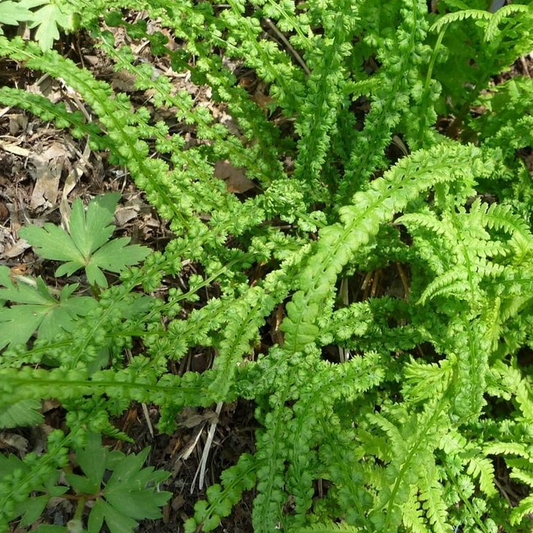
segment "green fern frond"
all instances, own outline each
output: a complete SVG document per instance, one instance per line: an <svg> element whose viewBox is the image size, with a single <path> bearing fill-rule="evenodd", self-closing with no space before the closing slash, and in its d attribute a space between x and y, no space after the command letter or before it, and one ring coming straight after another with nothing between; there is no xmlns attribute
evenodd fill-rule
<svg viewBox="0 0 533 533"><path fill-rule="evenodd" d="M494 480L495 476L494 467L493 463L487 458L477 456L470 458L467 472L474 477L479 478L480 488L489 498L495 496L498 492L495 486Z"/></svg>
<svg viewBox="0 0 533 533"><path fill-rule="evenodd" d="M90 145L93 150L104 150L108 149L115 153L113 143L103 135L101 130L96 123L89 123L86 118L80 111L68 112L63 102L53 103L46 97L9 87L2 87L0 90L0 101L3 105L16 107L30 111L41 118L44 121L54 121L55 128L71 128L72 135L77 138L88 136L90 141ZM121 157L116 153L113 154L117 158Z"/></svg>
<svg viewBox="0 0 533 533"><path fill-rule="evenodd" d="M523 518L527 515L531 515L533 512L533 495L525 498L520 501L519 505L514 508L511 513L510 517L510 521L512 525L517 525L521 523ZM529 523L531 518L528 518Z"/></svg>
<svg viewBox="0 0 533 533"><path fill-rule="evenodd" d="M518 13L531 13L530 6L518 4L510 4L502 7L493 14L485 30L485 39L488 43L495 38L499 32L498 26L501 24L504 19Z"/></svg>
<svg viewBox="0 0 533 533"><path fill-rule="evenodd" d="M490 21L493 16L490 12L477 9L467 9L446 14L441 17L431 26L430 31L437 33L441 31L443 27L454 22L471 19L472 20L479 20Z"/></svg>
<svg viewBox="0 0 533 533"><path fill-rule="evenodd" d="M436 473L434 469L427 471L422 483L420 499L423 501L422 506L426 513L428 521L435 533L452 533L454 529L449 523L447 519L448 514L447 510L447 506L444 500L444 491L442 486L436 478Z"/></svg>
<svg viewBox="0 0 533 533"><path fill-rule="evenodd" d="M243 491L252 489L255 484L256 465L252 456L247 454L243 454L236 465L224 471L222 475L222 485L212 485L207 490L207 501L201 500L195 504L195 515L186 522L184 528L186 533L195 533L199 528L206 532L211 531L219 526L221 519L229 515L233 506L238 502L242 495Z"/></svg>
<svg viewBox="0 0 533 533"><path fill-rule="evenodd" d="M421 508L421 504L418 497L418 487L413 487L409 496L409 498L403 507L403 515L402 519L403 523L409 532L414 533L430 533L430 529L429 529L425 519L423 509Z"/></svg>

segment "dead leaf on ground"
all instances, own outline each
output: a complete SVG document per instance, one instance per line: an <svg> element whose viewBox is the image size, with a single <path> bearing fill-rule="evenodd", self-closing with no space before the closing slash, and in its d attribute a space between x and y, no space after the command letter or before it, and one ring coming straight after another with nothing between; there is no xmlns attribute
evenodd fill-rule
<svg viewBox="0 0 533 533"><path fill-rule="evenodd" d="M117 228L121 229L129 222L137 218L143 210L147 207L144 203L139 194L127 201L125 205L119 206L115 213L115 220Z"/></svg>
<svg viewBox="0 0 533 533"><path fill-rule="evenodd" d="M34 167L32 174L36 182L33 191L30 204L33 210L46 204L46 207L55 207L57 201L59 184L63 168L68 158L69 153L64 144L55 141L50 147L41 154L32 156L31 161Z"/></svg>
<svg viewBox="0 0 533 533"><path fill-rule="evenodd" d="M210 410L208 410L203 413L194 413L196 412L189 413L180 421L180 425L188 428L192 428L197 426L205 422L213 422L218 420L216 413Z"/></svg>
<svg viewBox="0 0 533 533"><path fill-rule="evenodd" d="M42 412L43 414L48 412L54 409L61 407L61 403L56 400L44 400L42 403Z"/></svg>
<svg viewBox="0 0 533 533"><path fill-rule="evenodd" d="M179 510L180 509L184 506L186 502L185 499L182 494L179 494L171 500L171 507L174 512Z"/></svg>
<svg viewBox="0 0 533 533"><path fill-rule="evenodd" d="M136 89L135 84L136 80L136 76L124 70L119 71L114 73L112 77L111 86L115 89L128 93L135 92Z"/></svg>
<svg viewBox="0 0 533 533"><path fill-rule="evenodd" d="M21 239L10 245L6 245L3 251L0 255L0 257L11 259L17 257L30 247L30 246L25 240Z"/></svg>
<svg viewBox="0 0 533 533"><path fill-rule="evenodd" d="M7 152L24 157L28 157L31 153L30 151L26 149L15 144L9 143L7 143L0 141L0 148Z"/></svg>
<svg viewBox="0 0 533 533"><path fill-rule="evenodd" d="M23 454L27 451L28 447L28 440L19 435L13 433L5 432L0 432L0 449L12 448Z"/></svg>
<svg viewBox="0 0 533 533"><path fill-rule="evenodd" d="M214 171L214 175L219 178L225 180L229 191L238 194L246 192L254 188L255 184L251 180L247 178L242 168L235 167L227 160L221 160L216 162Z"/></svg>
<svg viewBox="0 0 533 533"><path fill-rule="evenodd" d="M0 200L0 223L3 223L8 219L9 215L9 211L5 203L6 202L4 202Z"/></svg>
<svg viewBox="0 0 533 533"><path fill-rule="evenodd" d="M43 96L50 97L54 90L55 86L55 80L48 74L44 74L35 83L26 86L26 91L34 94L38 94ZM55 98L50 99L55 103L57 100L57 94ZM59 98L61 97L59 94Z"/></svg>
<svg viewBox="0 0 533 533"><path fill-rule="evenodd" d="M90 166L89 158L91 154L90 146L87 140L83 152L84 153L79 152L73 144L71 147L72 152L77 154L76 161L72 164L64 183L59 208L62 219L65 224L69 220L71 208L68 202L68 196L74 189L83 175L85 174Z"/></svg>
<svg viewBox="0 0 533 533"><path fill-rule="evenodd" d="M9 130L10 134L14 136L26 130L28 123L28 117L22 114L18 114L10 116L9 121Z"/></svg>
<svg viewBox="0 0 533 533"><path fill-rule="evenodd" d="M0 259L4 259L11 258L5 252L10 250L16 245L15 238L10 229L4 226L0 226ZM19 254L16 254L11 257L14 257Z"/></svg>

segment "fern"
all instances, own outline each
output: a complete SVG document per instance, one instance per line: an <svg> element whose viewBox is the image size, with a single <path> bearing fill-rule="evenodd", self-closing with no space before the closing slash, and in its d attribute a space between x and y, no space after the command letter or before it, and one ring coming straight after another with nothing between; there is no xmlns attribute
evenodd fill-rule
<svg viewBox="0 0 533 533"><path fill-rule="evenodd" d="M453 13L449 13L439 18L438 21L431 26L430 31L439 32L445 26L452 23L469 19L474 20L491 20L497 15L492 15L490 12L477 9L465 9Z"/></svg>
<svg viewBox="0 0 533 533"><path fill-rule="evenodd" d="M199 526L205 531L210 531L217 528L222 518L229 515L233 506L238 502L244 490L253 488L255 484L255 473L256 466L254 460L251 456L245 454L241 456L238 464L224 471L222 479L223 486L219 485L213 485L208 489L207 494L208 501L199 501L195 506L195 516L187 521L185 525L185 529L186 533L191 533L196 532Z"/></svg>
<svg viewBox="0 0 533 533"><path fill-rule="evenodd" d="M184 525L187 532L218 528L249 491L253 491L252 528L259 533L286 532L447 533L453 531L525 533L531 529L533 391L530 372L521 357L533 346L532 184L520 154L532 147L532 80L518 78L496 85L490 81L531 48L531 6L515 2L491 14L481 1L442 0L435 15L422 0L308 0L231 0L225 3L159 0L64 0L13 12L13 2L0 3L0 23L14 26L31 19L42 7L53 6L46 37L35 32L38 43L16 37L8 27L0 38L0 56L62 82L84 105L87 115L18 87L0 87L0 103L24 110L88 143L108 165L122 165L171 230L166 248L151 253L111 238L117 195L74 204L69 226L21 229L47 270L63 277L85 269L77 285L17 274L0 267L0 323L25 322L0 336L0 427L42 423L41 401L55 399L66 414L60 430L51 432L44 453L0 457L0 532L34 524L50 498L99 500L72 513L69 528L99 533L105 521L110 531L130 531L142 517L156 518L168 495L154 490L154 483L165 483L165 474L141 468L149 450L125 457L105 451L100 438L133 440L114 424L137 401L159 411L158 431L173 433L181 409L246 399L256 406L257 429L253 453L243 454L199 500ZM129 96L64 56L54 31L79 24L114 69L131 77L136 92ZM246 194L234 193L216 176L215 165L225 160L242 170L253 186ZM515 506L500 495L502 464L522 496ZM210 105L175 87L175 72L212 98ZM187 370L188 357L199 352L212 354L213 364L201 373ZM170 68L162 74L137 56L140 48ZM242 78L243 69L263 90L259 98ZM144 13L132 23L128 10Z"/></svg>
<svg viewBox="0 0 533 533"><path fill-rule="evenodd" d="M485 37L486 41L492 41L498 33L498 27L505 18L511 15L519 13L528 13L529 9L526 5L508 5L504 6L495 13L492 16L486 28L485 33Z"/></svg>

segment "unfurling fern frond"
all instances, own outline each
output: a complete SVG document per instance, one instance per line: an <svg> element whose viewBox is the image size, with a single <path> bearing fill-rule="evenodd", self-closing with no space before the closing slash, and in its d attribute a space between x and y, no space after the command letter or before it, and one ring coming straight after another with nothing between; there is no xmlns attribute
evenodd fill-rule
<svg viewBox="0 0 533 533"><path fill-rule="evenodd" d="M439 33L443 27L454 22L471 19L472 20L479 20L488 21L492 19L493 15L487 11L476 9L466 9L455 12L446 14L441 17L431 26L430 31Z"/></svg>
<svg viewBox="0 0 533 533"><path fill-rule="evenodd" d="M504 6L496 11L492 16L485 30L485 39L488 43L495 38L499 32L498 26L501 24L504 19L518 13L531 13L530 7L526 5L516 4L510 4Z"/></svg>

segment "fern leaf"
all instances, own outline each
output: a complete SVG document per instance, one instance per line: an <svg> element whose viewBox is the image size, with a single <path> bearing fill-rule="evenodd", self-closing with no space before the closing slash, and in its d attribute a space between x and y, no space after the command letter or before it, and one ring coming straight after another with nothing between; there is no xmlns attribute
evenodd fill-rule
<svg viewBox="0 0 533 533"><path fill-rule="evenodd" d="M41 413L39 412L41 405L39 401L29 399L10 404L0 406L0 428L12 428L29 426L33 426L41 423L44 419Z"/></svg>
<svg viewBox="0 0 533 533"><path fill-rule="evenodd" d="M504 19L508 17L517 13L526 13L530 12L530 7L526 5L516 4L510 4L504 6L495 12L492 16L490 20L485 29L485 41L490 42L495 38L499 31L498 27Z"/></svg>
<svg viewBox="0 0 533 533"><path fill-rule="evenodd" d="M234 308L224 332L224 339L219 346L219 352L214 365L218 375L211 386L214 394L220 394L220 398L225 398L233 384L237 366L243 354L250 350L250 341L258 335L258 329L263 323L264 317L270 314L276 302L261 290L257 288L249 291L240 301L238 308Z"/></svg>
<svg viewBox="0 0 533 533"><path fill-rule="evenodd" d="M226 470L222 474L222 485L213 485L207 489L207 501L201 500L195 504L195 516L185 522L185 533L195 533L199 527L206 532L211 531L219 526L221 519L229 515L233 506L238 502L242 495L243 491L252 489L255 484L256 479L255 475L256 465L252 456L247 454L243 454L236 465Z"/></svg>
<svg viewBox="0 0 533 533"><path fill-rule="evenodd" d="M441 17L431 26L430 31L439 33L444 26L457 21L461 21L469 19L476 20L483 20L488 21L492 19L492 14L487 11L476 9L467 9L446 14Z"/></svg>
<svg viewBox="0 0 533 533"><path fill-rule="evenodd" d="M421 492L421 498L423 501L423 507L434 532L437 533L453 533L454 529L447 521L447 506L444 500L444 492L442 486L435 477L435 470L431 469L426 474Z"/></svg>
<svg viewBox="0 0 533 533"><path fill-rule="evenodd" d="M467 472L474 477L479 478L480 486L481 490L489 497L495 496L498 492L496 488L494 479L495 477L494 466L491 460L487 458L477 456L470 459Z"/></svg>
<svg viewBox="0 0 533 533"><path fill-rule="evenodd" d="M402 519L405 526L410 533L430 533L425 520L424 514L417 496L418 490L415 486L412 488L408 501L404 504L403 511L403 515Z"/></svg>
<svg viewBox="0 0 533 533"><path fill-rule="evenodd" d="M374 180L367 191L358 193L353 198L354 205L345 206L339 210L342 224L336 224L322 229L315 254L309 260L301 275L301 290L295 294L292 305L287 306L288 317L283 324L283 330L287 333L285 342L287 349L294 352L300 351L317 337L319 330L315 323L319 313L321 303L330 295L339 273L357 250L368 243L371 237L377 234L381 225L392 218L393 214L403 210L409 203L434 184L452 181L463 172L470 173L473 169L472 164L483 173L488 172L488 167L482 170L479 165L479 153L470 147L444 146L440 145L429 151L419 151L402 160L382 178ZM451 162L455 158L457 165Z"/></svg>
<svg viewBox="0 0 533 533"><path fill-rule="evenodd" d="M515 467L513 467L511 472L510 477L519 481L532 488L533 488L533 471L529 471Z"/></svg>
<svg viewBox="0 0 533 533"><path fill-rule="evenodd" d="M526 515L533 513L533 494L520 501L519 505L514 508L513 509L510 516L510 521L512 525L518 525Z"/></svg>
<svg viewBox="0 0 533 533"><path fill-rule="evenodd" d="M432 281L426 288L422 294L418 302L420 305L424 305L428 301L440 295L448 296L453 295L462 298L468 299L470 292L470 286L468 282L468 272L462 267L458 267L449 270Z"/></svg>
<svg viewBox="0 0 533 533"><path fill-rule="evenodd" d="M252 517L255 533L271 533L277 529L277 525L282 512L282 508L286 500L284 476L285 462L287 457L288 423L292 417L292 411L284 405L286 391L279 391L275 399L277 404L272 411L266 415L265 425L266 430L258 436L256 458L258 466L257 474L258 480L257 489L258 493L255 499Z"/></svg>
<svg viewBox="0 0 533 533"><path fill-rule="evenodd" d="M526 459L533 460L533 454L530 448L522 443L518 442L494 442L484 447L484 451L485 455L517 455Z"/></svg>
<svg viewBox="0 0 533 533"><path fill-rule="evenodd" d="M2 87L0 90L0 100L4 105L16 107L27 110L38 116L44 121L54 121L55 128L71 128L71 133L77 138L84 136L89 136L92 150L110 150L114 153L113 144L110 140L103 136L101 130L96 123L88 123L86 119L80 111L72 112L67 111L63 102L53 103L47 98L39 95L8 87ZM117 157L118 153L113 155Z"/></svg>

